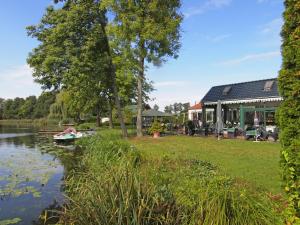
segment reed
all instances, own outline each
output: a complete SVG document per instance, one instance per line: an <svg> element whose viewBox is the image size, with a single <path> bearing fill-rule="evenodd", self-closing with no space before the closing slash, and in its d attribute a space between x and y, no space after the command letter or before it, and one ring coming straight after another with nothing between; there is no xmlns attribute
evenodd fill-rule
<svg viewBox="0 0 300 225"><path fill-rule="evenodd" d="M273 203L266 197L264 193L250 187L248 185L225 176L214 166L209 163L200 161L186 161L164 158L155 162L142 158L140 152L114 132L105 133L81 140L80 144L83 149L83 156L75 170L69 174L66 180L66 192L69 202L61 213L60 224L69 224L140 225L168 224L172 225L187 224L221 225L234 224L281 224L280 217L276 214Z"/></svg>

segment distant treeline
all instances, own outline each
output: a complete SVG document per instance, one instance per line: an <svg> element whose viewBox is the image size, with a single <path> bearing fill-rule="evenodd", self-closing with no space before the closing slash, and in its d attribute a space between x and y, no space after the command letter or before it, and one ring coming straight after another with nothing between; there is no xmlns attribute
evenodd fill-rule
<svg viewBox="0 0 300 225"><path fill-rule="evenodd" d="M56 97L56 93L52 92L44 92L38 97L34 96L30 96L24 99L19 97L12 99L6 99L0 98L0 120L7 119L35 119L44 118L48 116L50 110L50 106L55 102Z"/></svg>

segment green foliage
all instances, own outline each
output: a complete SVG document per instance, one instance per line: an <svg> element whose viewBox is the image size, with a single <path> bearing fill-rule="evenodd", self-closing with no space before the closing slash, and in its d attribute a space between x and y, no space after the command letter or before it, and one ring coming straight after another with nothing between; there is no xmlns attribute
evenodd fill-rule
<svg viewBox="0 0 300 225"><path fill-rule="evenodd" d="M39 25L27 27L29 35L38 39L41 44L29 55L28 62L34 69L33 75L37 82L41 83L45 88L59 88L62 86L71 97L68 98L68 105L76 109L81 109L81 111L88 111L99 106L103 96L107 94L111 85L108 75L109 75L108 66L109 60L103 32L102 25L106 23L105 12L99 9L99 3L92 1L69 1L64 7L56 9L49 6ZM59 100L56 106L62 108Z"/></svg>
<svg viewBox="0 0 300 225"><path fill-rule="evenodd" d="M19 114L21 118L26 118L31 119L29 118L34 118L34 111L37 101L37 100L36 96L30 96L26 98L24 104L20 107L19 111L18 115Z"/></svg>
<svg viewBox="0 0 300 225"><path fill-rule="evenodd" d="M182 103L178 102L180 103L175 102L174 104L171 104L167 106L165 106L165 110L164 111L168 113L180 114L181 113L187 113L190 106L190 104L188 103Z"/></svg>
<svg viewBox="0 0 300 225"><path fill-rule="evenodd" d="M28 58L28 63L34 70L33 75L40 84L46 89L61 89L70 93L72 96L69 101L73 108L85 113L96 112L98 121L108 103L111 104L111 98L115 98L118 115L124 135L127 136L127 132L123 120L117 84L124 87L121 91L127 90L125 101L131 98L132 88L132 78L127 75L127 70L124 70L124 74L116 73L116 66L113 61L113 50L109 44L106 29L107 20L106 15L106 10L100 7L101 1L87 0L70 0L68 1L62 1L62 7L48 7L39 24L27 28L29 36L37 39L41 44L31 52Z"/></svg>
<svg viewBox="0 0 300 225"><path fill-rule="evenodd" d="M34 119L45 118L48 116L50 109L51 103L52 105L55 99L55 93L53 92L44 92L37 98L34 96L30 96L25 99L21 98L10 99L4 100L5 99L0 99L0 119Z"/></svg>
<svg viewBox="0 0 300 225"><path fill-rule="evenodd" d="M281 34L283 40L282 49L282 54L283 58L282 67L279 76L279 85L280 93L284 100L283 101L277 114L280 128L281 129L280 140L283 148L281 152L281 163L283 171L283 176L285 189L289 197L289 216L291 221L297 220L300 224L300 181L299 183L300 175L300 94L300 17L300 2L295 0L285 0L284 23Z"/></svg>
<svg viewBox="0 0 300 225"><path fill-rule="evenodd" d="M2 98L0 98L0 120L4 119L3 118L3 113L5 100Z"/></svg>
<svg viewBox="0 0 300 225"><path fill-rule="evenodd" d="M160 133L164 131L164 129L161 124L160 122L156 121L154 121L149 129L149 133L152 134L156 133L156 132Z"/></svg>
<svg viewBox="0 0 300 225"><path fill-rule="evenodd" d="M258 191L241 182L223 175L216 166L204 161L196 160L180 160L163 157L154 161L146 157L142 157L138 151L126 141L120 139L120 134L117 130L108 132L102 129L101 135L80 140L80 145L83 150L83 156L75 170L68 177L66 181L66 192L70 199L69 203L63 212L61 219L61 224L168 224L202 224L206 225L215 224L262 224L281 224L280 217L274 210L274 206L264 193Z"/></svg>
<svg viewBox="0 0 300 225"><path fill-rule="evenodd" d="M102 0L102 7L110 9L112 12L113 18L109 25L109 30L111 45L116 52L120 53L120 57L114 57L115 60L125 59L126 68L130 68L130 71L136 76L137 104L138 108L137 119L137 132L138 136L142 136L142 119L143 101L145 86L145 80L146 61L159 67L169 57L177 58L180 45L180 25L182 21L182 16L178 11L180 7L180 0L166 0L164 1L156 0L148 2L140 0L136 1L116 0Z"/></svg>
<svg viewBox="0 0 300 225"><path fill-rule="evenodd" d="M39 97L37 100L34 111L34 118L43 118L47 117L50 111L50 106L55 102L55 98L56 94L55 92L43 92Z"/></svg>

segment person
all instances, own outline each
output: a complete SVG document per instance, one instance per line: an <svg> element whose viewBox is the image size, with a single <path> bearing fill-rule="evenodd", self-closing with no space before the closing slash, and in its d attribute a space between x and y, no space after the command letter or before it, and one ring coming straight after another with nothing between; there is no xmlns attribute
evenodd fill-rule
<svg viewBox="0 0 300 225"><path fill-rule="evenodd" d="M68 128L62 132L57 135L73 134L76 134L77 132L75 128L71 127Z"/></svg>

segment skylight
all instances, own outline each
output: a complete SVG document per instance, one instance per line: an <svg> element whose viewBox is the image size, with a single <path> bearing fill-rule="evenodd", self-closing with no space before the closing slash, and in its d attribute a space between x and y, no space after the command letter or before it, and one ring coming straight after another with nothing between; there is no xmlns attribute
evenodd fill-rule
<svg viewBox="0 0 300 225"><path fill-rule="evenodd" d="M270 80L272 81L266 81L264 87L264 91L271 91L272 88L274 83L274 80Z"/></svg>
<svg viewBox="0 0 300 225"><path fill-rule="evenodd" d="M231 86L226 86L223 90L223 95L228 95L231 89Z"/></svg>

